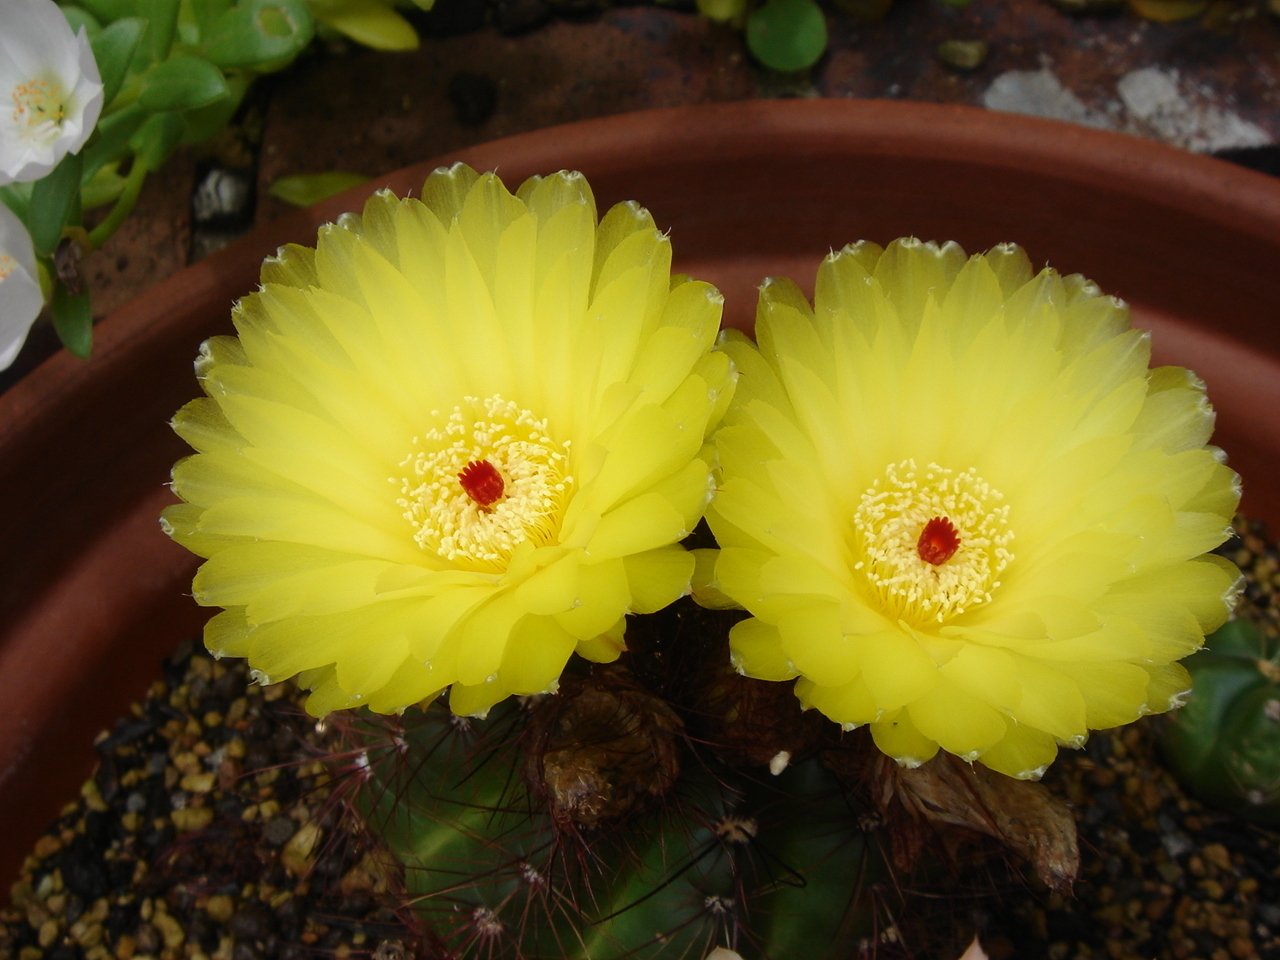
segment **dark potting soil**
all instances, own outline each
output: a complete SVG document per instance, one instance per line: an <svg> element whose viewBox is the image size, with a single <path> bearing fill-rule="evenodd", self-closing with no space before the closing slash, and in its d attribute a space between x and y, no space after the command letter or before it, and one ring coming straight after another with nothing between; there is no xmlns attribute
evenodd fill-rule
<svg viewBox="0 0 1280 960"><path fill-rule="evenodd" d="M427 954L399 890L398 870L341 800L352 757L332 757L335 741L328 724L306 716L294 685L253 686L242 661L214 661L193 642L176 652L146 699L98 738L99 768L30 854L0 918L0 957L20 960L232 960L366 957L393 960ZM1044 778L1047 786L1075 810L1081 847L1080 877L1070 898L1052 893L1019 864L987 855L954 876L954 883L913 893L912 877L896 877L897 922L868 952L901 957L903 942L934 944L921 955L953 960L975 932L992 959L1280 960L1280 834L1213 812L1186 794L1159 760L1159 718L1149 718L1119 730L1096 733L1082 752L1065 751ZM1223 549L1248 574L1245 608L1271 630L1280 625L1280 561L1254 527Z"/></svg>
<svg viewBox="0 0 1280 960"><path fill-rule="evenodd" d="M28 856L8 908L0 913L0 956L17 960L205 960L370 956L390 960L405 956L405 929L387 895L390 870L333 793L330 770L317 756L327 755L325 727L301 711L302 694L291 684L252 686L243 661L217 661L188 642L169 661L147 698L98 739L99 768Z"/></svg>

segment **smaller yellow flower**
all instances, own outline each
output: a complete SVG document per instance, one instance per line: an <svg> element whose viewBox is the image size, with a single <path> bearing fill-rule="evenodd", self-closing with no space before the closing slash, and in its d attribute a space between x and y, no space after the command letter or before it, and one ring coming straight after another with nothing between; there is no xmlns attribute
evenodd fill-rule
<svg viewBox="0 0 1280 960"><path fill-rule="evenodd" d="M207 560L193 583L197 602L227 608L209 622L205 641L214 654L246 657L264 683L300 675L313 714L364 704L379 712L397 711L451 688L450 705L459 714L480 714L508 695L552 691L571 653L606 662L620 655L626 613L654 612L688 591L695 560L679 544L702 515L710 494L709 467L701 447L732 394L733 369L726 355L712 351L723 299L710 285L670 275L670 245L642 207L618 204L599 223L589 185L576 172L529 180L513 197L496 177L458 165L430 176L420 202L379 193L356 215L322 228L316 248L286 247L263 267L261 289L240 301L232 314L240 337L206 342L196 370L207 395L179 410L173 426L198 452L174 467L174 489L185 502L165 512L166 531Z"/></svg>
<svg viewBox="0 0 1280 960"><path fill-rule="evenodd" d="M731 631L733 662L748 676L795 682L802 703L849 727L869 724L879 749L909 766L925 762L940 748L1018 778L1038 778L1062 745L1080 746L1088 733L1178 705L1191 683L1178 662L1225 620L1235 596L1238 570L1207 552L1224 540L1239 496L1237 479L1207 443L1214 419L1201 382L1181 367L1148 368L1148 336L1129 327L1126 307L1079 276L1034 275L1023 251L1009 244L968 259L959 247L900 240L886 249L864 242L830 256L820 267L813 307L790 281L768 281L761 290L756 345L732 336L724 346L743 374L731 408L715 436L722 479L707 517L722 547L706 596L725 595L754 614Z"/></svg>

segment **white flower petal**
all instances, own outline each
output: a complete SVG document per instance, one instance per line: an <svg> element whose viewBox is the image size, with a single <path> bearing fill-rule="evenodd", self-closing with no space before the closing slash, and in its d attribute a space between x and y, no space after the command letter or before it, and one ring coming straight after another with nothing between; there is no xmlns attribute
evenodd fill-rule
<svg viewBox="0 0 1280 960"><path fill-rule="evenodd" d="M8 368L22 347L28 332L43 306L43 297L40 289L32 241L22 222L4 205L0 203L0 369Z"/></svg>
<svg viewBox="0 0 1280 960"><path fill-rule="evenodd" d="M0 184L37 181L51 171L66 154L78 152L94 129L103 105L103 85L84 27L76 36L53 0L5 0L5 23L0 38L0 164Z"/></svg>

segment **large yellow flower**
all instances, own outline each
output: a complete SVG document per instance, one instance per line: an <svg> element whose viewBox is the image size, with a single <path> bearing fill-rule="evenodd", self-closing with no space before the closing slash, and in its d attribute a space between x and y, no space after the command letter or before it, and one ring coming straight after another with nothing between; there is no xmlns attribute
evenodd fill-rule
<svg viewBox="0 0 1280 960"><path fill-rule="evenodd" d="M164 514L167 532L205 559L193 586L199 603L226 607L206 629L206 643L215 654L245 657L264 683L300 674L314 715L357 704L394 712L451 687L450 704L459 715L481 714L507 695L551 690L572 652L604 662L619 656L625 613L655 611L687 591L694 561L677 543L698 520L710 495L709 469L700 448L733 393L729 358L711 351L723 300L710 285L670 275L670 244L639 205L619 204L598 223L592 193L580 173L530 179L513 197L496 177L458 165L430 176L420 202L378 193L362 212L322 228L316 249L288 246L263 267L260 290L240 300L233 314L239 337L208 340L196 365L206 396L179 411L173 426L198 452L175 466L173 487L184 501Z"/></svg>
<svg viewBox="0 0 1280 960"><path fill-rule="evenodd" d="M1239 574L1228 562L1203 553L1223 541L1239 495L1236 478L1207 443L1213 420L1201 382L1181 367L1148 368L1148 335L1129 327L1126 307L1081 277L1033 272L1023 251L1010 244L969 259L959 247L900 240L884 250L866 242L829 256L819 271L814 308L789 281L768 281L761 290L756 347L742 337L724 345L742 372L738 393L715 438L724 479L707 516L722 547L712 584L755 616L736 625L731 638L734 663L750 677L796 681L801 702L850 727L869 723L880 750L911 766L926 761L940 748L1019 778L1037 778L1063 745L1080 746L1089 729L1108 728L1177 705L1191 683L1178 661L1226 618Z"/></svg>

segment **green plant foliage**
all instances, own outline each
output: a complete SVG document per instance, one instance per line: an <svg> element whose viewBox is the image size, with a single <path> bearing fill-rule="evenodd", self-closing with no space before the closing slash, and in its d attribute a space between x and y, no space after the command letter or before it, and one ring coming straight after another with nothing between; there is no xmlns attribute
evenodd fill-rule
<svg viewBox="0 0 1280 960"><path fill-rule="evenodd" d="M94 176L85 181L81 189L81 202L83 210L90 210L114 201L119 197L127 180L117 172L118 164L112 163L104 166L96 172Z"/></svg>
<svg viewBox="0 0 1280 960"><path fill-rule="evenodd" d="M281 177L271 184L268 190L269 195L292 205L300 207L306 207L365 182L370 178L362 175L345 171L330 171L316 174L303 174Z"/></svg>
<svg viewBox="0 0 1280 960"><path fill-rule="evenodd" d="M157 170L176 148L180 142L184 129L182 118L177 114L172 112L153 113L134 135L129 142L135 154L134 162L150 173Z"/></svg>
<svg viewBox="0 0 1280 960"><path fill-rule="evenodd" d="M228 86L221 70L207 60L187 55L178 55L156 64L142 76L138 104L148 111L181 111L203 107L229 95Z"/></svg>
<svg viewBox="0 0 1280 960"><path fill-rule="evenodd" d="M766 67L781 72L796 72L808 69L821 57L827 46L828 36L824 14L814 0L769 0L748 17L746 32L748 47L754 56Z"/></svg>
<svg viewBox="0 0 1280 960"><path fill-rule="evenodd" d="M91 47L104 87L104 105L109 108L122 88L130 65L146 28L146 22L137 17L127 17L112 23L91 40Z"/></svg>
<svg viewBox="0 0 1280 960"><path fill-rule="evenodd" d="M311 9L316 19L326 26L335 30L368 47L389 51L399 51L417 49L418 39L415 29L385 0L309 0Z"/></svg>
<svg viewBox="0 0 1280 960"><path fill-rule="evenodd" d="M180 0L136 0L138 13L148 23L142 42L142 52L150 61L160 61L168 57L173 44L180 8Z"/></svg>
<svg viewBox="0 0 1280 960"><path fill-rule="evenodd" d="M79 192L82 166L82 157L69 154L50 173L34 184L26 220L37 256L49 256L61 238L64 229L78 211Z"/></svg>
<svg viewBox="0 0 1280 960"><path fill-rule="evenodd" d="M1280 826L1280 668L1277 644L1245 618L1236 618L1207 639L1205 648L1183 662L1193 677L1193 688L1185 706L1172 715L1163 740L1164 756L1184 784L1205 802L1247 819Z"/></svg>
<svg viewBox="0 0 1280 960"><path fill-rule="evenodd" d="M147 112L137 104L132 104L100 120L94 134L82 152L83 162L82 182L92 178L106 163L122 158L130 141L147 118Z"/></svg>
<svg viewBox="0 0 1280 960"><path fill-rule="evenodd" d="M100 22L106 24L125 17L139 15L139 0L80 0L79 5L87 10Z"/></svg>
<svg viewBox="0 0 1280 960"><path fill-rule="evenodd" d="M303 0L246 0L214 18L201 42L201 53L211 62L226 69L243 68L262 68L267 65L284 65L304 49L314 36L314 20Z"/></svg>
<svg viewBox="0 0 1280 960"><path fill-rule="evenodd" d="M233 72L226 76L227 92L223 97L202 107L185 111L182 115L184 130L180 143L185 144L195 144L210 139L230 122L252 84L255 75L247 72Z"/></svg>
<svg viewBox="0 0 1280 960"><path fill-rule="evenodd" d="M54 283L50 308L55 329L63 345L74 355L82 359L89 359L92 347L92 316L89 293L83 293L74 297L62 283Z"/></svg>
<svg viewBox="0 0 1280 960"><path fill-rule="evenodd" d="M71 27L74 33L78 33L81 27L85 28L87 36L92 40L102 29L100 22L88 11L82 7L71 5L62 5L61 10Z"/></svg>

